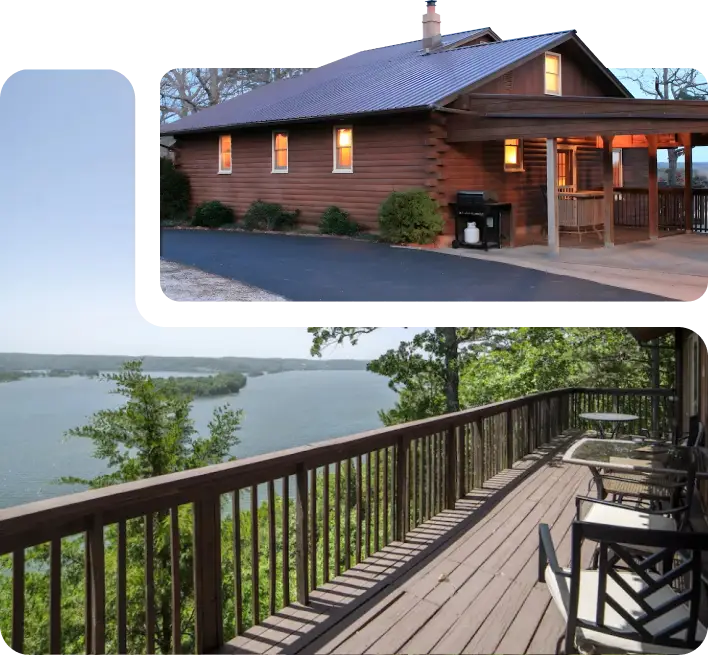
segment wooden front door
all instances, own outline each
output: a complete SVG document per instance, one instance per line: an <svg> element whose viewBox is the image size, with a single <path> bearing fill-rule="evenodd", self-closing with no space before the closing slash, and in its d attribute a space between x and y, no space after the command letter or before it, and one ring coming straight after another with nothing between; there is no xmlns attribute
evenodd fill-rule
<svg viewBox="0 0 708 655"><path fill-rule="evenodd" d="M576 151L574 147L568 146L559 146L557 156L557 178L558 190L561 194L562 192L571 193L577 191L576 160Z"/></svg>

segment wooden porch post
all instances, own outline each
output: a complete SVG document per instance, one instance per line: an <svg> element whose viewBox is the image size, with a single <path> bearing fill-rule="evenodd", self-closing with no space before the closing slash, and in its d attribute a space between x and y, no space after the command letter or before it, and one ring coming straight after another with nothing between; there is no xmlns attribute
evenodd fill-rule
<svg viewBox="0 0 708 655"><path fill-rule="evenodd" d="M559 254L559 227L558 204L557 165L557 142L555 138L549 138L546 140L547 148L547 188L548 246L549 254L555 255Z"/></svg>
<svg viewBox="0 0 708 655"><path fill-rule="evenodd" d="M612 147L613 135L602 135L603 191L604 236L604 243L605 247L614 247L614 181L613 170Z"/></svg>
<svg viewBox="0 0 708 655"><path fill-rule="evenodd" d="M658 239L659 235L659 198L658 185L657 162L657 145L658 137L655 135L646 135L648 146L648 215L649 237L652 241Z"/></svg>
<svg viewBox="0 0 708 655"><path fill-rule="evenodd" d="M684 188L685 227L687 233L692 231L693 227L693 200L692 177L692 156L691 133L681 134L681 139L684 146L685 175Z"/></svg>

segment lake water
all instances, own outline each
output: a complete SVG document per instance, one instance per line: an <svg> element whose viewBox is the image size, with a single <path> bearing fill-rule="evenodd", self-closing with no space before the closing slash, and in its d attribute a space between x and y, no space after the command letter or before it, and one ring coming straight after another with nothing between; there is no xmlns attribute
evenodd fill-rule
<svg viewBox="0 0 708 655"><path fill-rule="evenodd" d="M65 440L64 431L85 424L93 412L119 406L124 398L109 393L113 385L94 379L74 377L70 378L31 378L16 382L0 384L0 508L82 490L80 486L55 485L51 482L63 474L89 478L105 471L103 463L91 457L92 443L76 438ZM205 434L214 408L226 403L245 411L238 437L242 441L233 449L233 454L242 458L372 429L381 426L377 411L392 407L396 399L385 378L365 371L299 371L249 378L246 386L238 395L216 398L201 398L194 401L192 415L198 432ZM178 374L150 373L154 377Z"/></svg>

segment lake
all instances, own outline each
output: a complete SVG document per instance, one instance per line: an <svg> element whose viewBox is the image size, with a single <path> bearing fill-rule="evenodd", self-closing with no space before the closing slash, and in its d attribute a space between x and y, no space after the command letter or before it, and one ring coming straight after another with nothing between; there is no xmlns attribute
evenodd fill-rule
<svg viewBox="0 0 708 655"><path fill-rule="evenodd" d="M0 385L0 508L79 491L84 487L52 484L62 474L90 478L105 471L103 463L91 457L92 443L76 438L65 440L64 431L85 424L94 412L119 406L124 398L110 393L111 383L82 377L65 378L30 378ZM386 378L364 371L296 371L249 378L246 387L237 395L215 398L201 398L194 401L192 415L198 432L205 434L214 408L227 403L233 408L245 410L239 435L241 442L233 449L233 455L242 458L373 429L382 425L376 412L393 407L397 396L388 386ZM171 373L150 373L154 377L180 375Z"/></svg>

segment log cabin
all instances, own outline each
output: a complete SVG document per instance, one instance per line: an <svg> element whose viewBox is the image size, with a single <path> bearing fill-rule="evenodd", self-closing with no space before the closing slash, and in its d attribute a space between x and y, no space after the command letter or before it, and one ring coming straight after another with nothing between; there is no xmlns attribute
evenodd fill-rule
<svg viewBox="0 0 708 655"><path fill-rule="evenodd" d="M450 242L454 233L454 203L459 190L483 191L511 208L501 222L506 245L520 245L538 233L555 252L562 232L596 232L607 247L615 244L615 225L636 227L642 238L657 239L662 231L708 231L708 193L690 187L660 191L657 179L657 149L685 146L686 180L690 180L692 146L708 144L708 102L636 99L572 30L504 40L488 27L442 36L435 0L427 0L421 40L359 52L296 77L274 82L161 127L161 135L175 138L176 165L190 177L194 205L214 199L230 205L240 217L257 198L301 210L301 224L315 228L325 207L336 204L367 230L377 231L379 205L392 191L423 187L438 202L445 219L444 233Z"/></svg>

